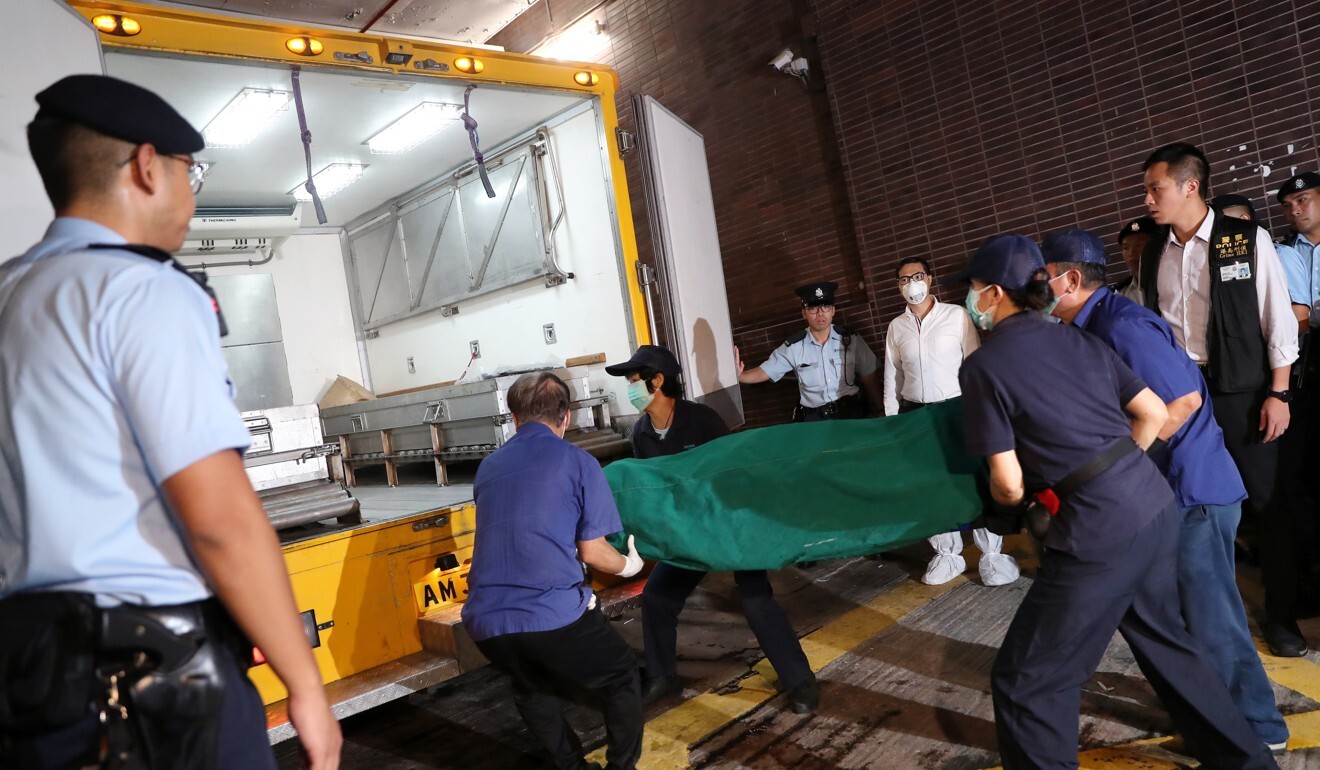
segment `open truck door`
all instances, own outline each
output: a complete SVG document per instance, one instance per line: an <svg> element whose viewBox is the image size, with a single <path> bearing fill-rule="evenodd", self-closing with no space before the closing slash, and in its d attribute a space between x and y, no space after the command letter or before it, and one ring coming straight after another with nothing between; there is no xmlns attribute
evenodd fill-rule
<svg viewBox="0 0 1320 770"><path fill-rule="evenodd" d="M687 396L716 410L731 428L744 423L733 345L733 336L703 136L648 95L634 98L656 262L664 306L665 337L682 365Z"/></svg>
<svg viewBox="0 0 1320 770"><path fill-rule="evenodd" d="M9 60L22 65L6 67L5 84L0 89L0 178L6 181L0 188L0 209L5 215L5 226L0 229L0 261L22 253L40 239L53 214L25 141L25 128L36 113L35 95L62 77L74 74L104 74L99 37L89 21L58 0L11 0L4 4L7 22L16 30L40 31L40 34L15 34L7 45Z"/></svg>

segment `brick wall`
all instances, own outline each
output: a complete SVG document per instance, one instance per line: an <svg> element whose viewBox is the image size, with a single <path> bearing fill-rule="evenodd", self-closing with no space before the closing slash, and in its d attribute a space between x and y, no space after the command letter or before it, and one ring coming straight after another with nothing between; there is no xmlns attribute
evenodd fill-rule
<svg viewBox="0 0 1320 770"><path fill-rule="evenodd" d="M1114 237L1121 224L1143 214L1140 164L1153 148L1176 140L1201 145L1212 163L1212 192L1248 194L1267 213L1273 233L1282 231L1273 192L1296 170L1318 168L1312 110L1320 107L1320 87L1310 94L1307 79L1320 71L1320 5L1300 0L1170 2L1099 0L1053 2L922 0L812 0L862 263L873 286L884 286L896 256L929 255L944 269L963 264L973 246L995 232L1019 231L1035 237L1074 224L1095 230L1109 245L1113 275L1123 274ZM882 290L877 303L882 319L896 312L899 302ZM943 299L960 302L963 293L949 286Z"/></svg>
<svg viewBox="0 0 1320 770"><path fill-rule="evenodd" d="M810 9L805 0L740 0L714 4L697 0L616 0L600 5L582 0L541 0L489 42L523 52L586 13L589 19L603 19L611 45L598 59L619 71L622 89L618 96L622 128L635 131L631 100L634 94L651 95L703 134L706 144L735 338L750 366L758 365L789 333L804 326L792 287L825 278L847 284L841 296L839 317L861 327L874 348L879 340L867 294L858 284L863 281L828 99L818 82L811 90L766 65L786 45L802 52L810 43ZM797 398L796 385L789 381L742 388L749 426L784 422ZM651 261L651 241L639 154L633 152L625 162L642 260Z"/></svg>

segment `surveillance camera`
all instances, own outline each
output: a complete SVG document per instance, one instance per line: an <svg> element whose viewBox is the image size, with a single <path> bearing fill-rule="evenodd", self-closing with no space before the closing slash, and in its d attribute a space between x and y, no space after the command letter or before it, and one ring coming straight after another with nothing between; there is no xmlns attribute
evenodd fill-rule
<svg viewBox="0 0 1320 770"><path fill-rule="evenodd" d="M769 63L770 66L780 71L784 71L793 61L795 57L791 49L786 48L777 54Z"/></svg>

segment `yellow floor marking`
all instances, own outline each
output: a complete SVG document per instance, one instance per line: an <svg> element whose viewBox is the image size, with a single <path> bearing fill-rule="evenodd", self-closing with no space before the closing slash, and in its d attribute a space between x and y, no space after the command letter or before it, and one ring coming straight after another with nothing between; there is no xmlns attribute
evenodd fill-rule
<svg viewBox="0 0 1320 770"><path fill-rule="evenodd" d="M690 699L649 721L646 726L643 755L637 764L638 770L688 768L690 747L736 719L753 710L776 695L774 669L763 659L754 666L755 675L743 681L739 689L725 693L707 692ZM960 577L941 586L928 586L911 579L880 595L802 638L802 646L814 671L818 671L909 613L956 587L967 583L966 578ZM589 759L605 764L604 747L592 753Z"/></svg>
<svg viewBox="0 0 1320 770"><path fill-rule="evenodd" d="M1320 666L1305 657L1289 658L1272 656L1268 652L1262 640L1254 639L1266 674L1273 682L1313 700L1320 701Z"/></svg>

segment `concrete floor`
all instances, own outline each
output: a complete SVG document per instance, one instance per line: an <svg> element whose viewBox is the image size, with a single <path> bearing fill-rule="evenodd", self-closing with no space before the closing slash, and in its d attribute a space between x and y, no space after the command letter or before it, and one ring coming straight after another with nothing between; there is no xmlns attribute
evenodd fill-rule
<svg viewBox="0 0 1320 770"><path fill-rule="evenodd" d="M1027 568L1018 583L994 589L980 585L975 569L975 551L969 549L967 576L943 587L928 587L917 582L930 552L923 544L888 554L879 562L863 559L822 563L808 570L790 569L774 575L775 587L822 682L822 707L812 715L793 715L773 689L773 675L739 613L730 574L711 575L689 602L680 629L680 672L685 691L649 710L645 753L639 767L732 769L921 768L957 770L995 766L998 762L988 675L997 647L1030 580L1031 552L1023 540L1010 540L1011 550ZM529 770L542 767L533 742L513 708L506 679L487 668L344 721L346 769L462 768L466 770ZM1116 638L1084 693L1080 740L1083 767L1160 769L1196 766L1158 745L1173 728L1121 639ZM1320 766L1320 653L1299 660L1264 658L1281 709L1289 718L1294 738L1279 765L1285 769ZM598 748L605 740L598 713L576 704L566 712L589 748ZM631 611L615 621L617 630L640 650L640 617ZM1253 572L1243 567L1241 583L1250 608L1261 598ZM298 767L297 746L291 741L275 747L282 767ZM1320 620L1302 622L1310 638L1320 644Z"/></svg>

